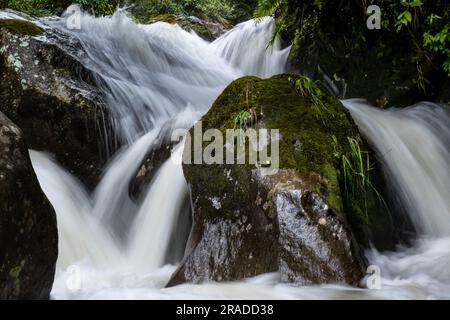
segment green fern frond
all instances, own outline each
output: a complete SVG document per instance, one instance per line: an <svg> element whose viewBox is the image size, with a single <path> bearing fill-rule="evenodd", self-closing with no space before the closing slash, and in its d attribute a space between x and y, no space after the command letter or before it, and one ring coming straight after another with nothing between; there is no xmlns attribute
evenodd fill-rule
<svg viewBox="0 0 450 320"><path fill-rule="evenodd" d="M281 5L284 1L285 0L260 0L256 9L254 15L256 19L261 19L268 16L272 16L275 12Z"/></svg>

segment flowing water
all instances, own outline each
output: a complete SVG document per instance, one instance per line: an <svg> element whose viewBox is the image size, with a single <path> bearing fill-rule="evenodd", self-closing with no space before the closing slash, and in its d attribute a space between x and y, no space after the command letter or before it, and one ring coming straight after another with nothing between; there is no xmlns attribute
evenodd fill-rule
<svg viewBox="0 0 450 320"><path fill-rule="evenodd" d="M283 72L290 48L282 49L278 40L270 50L266 48L272 34L274 21L269 17L257 24L252 20L239 25L211 44L175 25L160 23L149 25L137 25L120 10L113 17L97 18L83 14L81 18L82 30L66 30L64 18L44 22L79 41L86 53L81 63L95 72L97 82L105 94L114 119L115 130L124 146L111 160L94 194L89 194L81 183L55 162L50 155L40 152L30 151L34 167L42 187L57 212L60 245L56 277L52 293L54 299L84 298L101 299L130 298L193 299L217 298L228 299L278 299L301 298L307 299L378 298L450 298L450 198L445 196L450 189L449 145L450 133L447 127L450 117L444 109L430 104L421 104L407 109L382 111L366 105L360 101L344 101L363 133L383 157L387 172L421 235L412 248L401 248L392 253L366 252L370 262L379 266L382 272L382 289L372 290L357 289L339 285L328 285L299 288L280 283L278 274L267 274L243 281L228 283L187 284L169 288L164 288L176 266L167 263L180 260L185 243L183 235L174 243L173 233L188 235L189 224L186 219L187 189L180 163L181 145L175 146L171 158L159 170L140 201L133 201L128 194L129 185L146 154L156 144L162 133L175 128L188 128L205 112L219 94L232 80L244 75L266 77Z"/></svg>

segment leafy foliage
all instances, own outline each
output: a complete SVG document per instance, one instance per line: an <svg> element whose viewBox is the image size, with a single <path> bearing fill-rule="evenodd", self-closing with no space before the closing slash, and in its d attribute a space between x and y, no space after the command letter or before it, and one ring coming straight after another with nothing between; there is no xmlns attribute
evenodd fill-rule
<svg viewBox="0 0 450 320"><path fill-rule="evenodd" d="M250 18L254 9L257 0L184 0L180 1L174 0L134 0L128 2L132 4L131 11L140 21L147 21L150 17L162 14L189 15L193 15L205 20L209 20L221 22L226 24L230 22L236 23Z"/></svg>
<svg viewBox="0 0 450 320"><path fill-rule="evenodd" d="M406 10L399 15L397 19L396 25L397 29L396 27L397 32L401 30L404 26L408 26L412 21L412 14L408 11Z"/></svg>
<svg viewBox="0 0 450 320"><path fill-rule="evenodd" d="M61 14L67 7L73 3L79 4L83 9L98 15L109 15L113 13L117 7L128 7L131 12L139 21L148 22L150 18L161 14L194 15L207 20L212 20L227 23L229 22L234 23L251 18L257 0L184 0L180 1L174 0L5 0L1 7L6 7L39 16L55 14Z"/></svg>
<svg viewBox="0 0 450 320"><path fill-rule="evenodd" d="M109 15L113 13L119 4L119 0L6 0L6 4L3 6L16 10L25 12L34 15L39 16L55 14L61 14L66 8L75 3L80 5L84 9L99 15Z"/></svg>
<svg viewBox="0 0 450 320"><path fill-rule="evenodd" d="M336 35L340 37L346 45L345 50L377 50L381 56L386 55L387 50L386 46L391 46L390 50L395 54L403 57L403 63L413 63L417 65L417 84L422 87L427 80L423 78L422 65L429 63L433 66L441 66L441 70L450 76L450 3L446 0L404 0L382 1L375 3L380 6L382 17L382 30L377 33L367 29L365 21L367 17L366 10L371 3L365 0L343 1L308 0L259 0L255 15L258 18L268 15L276 16L276 27L274 33L274 37L281 35L295 47L311 45L312 42L326 44L336 43Z"/></svg>
<svg viewBox="0 0 450 320"><path fill-rule="evenodd" d="M440 31L438 31L433 34L433 31L426 31L423 36L423 41L425 48L433 52L443 54L446 58L443 63L443 67L446 72L450 75L450 23L446 23ZM430 16L429 22L431 26L434 20L432 16ZM442 19L438 16L433 17L435 18L439 18L438 21Z"/></svg>
<svg viewBox="0 0 450 320"><path fill-rule="evenodd" d="M25 12L29 14L40 16L45 15L49 15L57 11L62 13L62 8L66 8L72 1L60 1L38 0L5 0L2 5L2 7L10 8L16 10Z"/></svg>

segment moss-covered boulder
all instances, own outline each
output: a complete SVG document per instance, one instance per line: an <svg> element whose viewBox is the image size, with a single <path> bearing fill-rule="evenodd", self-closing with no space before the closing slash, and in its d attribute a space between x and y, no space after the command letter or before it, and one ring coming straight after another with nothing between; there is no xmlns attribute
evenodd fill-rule
<svg viewBox="0 0 450 320"><path fill-rule="evenodd" d="M374 190L365 190L369 196L365 200L347 196L343 171L342 159L352 159L352 141L358 141L358 132L349 114L338 100L326 94L311 82L309 89L296 87L300 78L281 75L265 80L253 77L245 77L234 82L225 90L202 120L203 133L206 129L217 128L222 132L236 127L236 123L243 123L254 129L279 129L279 171L271 175L264 174L264 164L255 165L219 164L183 164L184 172L191 191L194 224L186 256L179 269L174 275L169 285L190 281L197 282L207 280L235 280L266 272L279 271L283 279L301 284L339 282L357 285L363 273L364 262L360 254L360 248L368 245L372 224L385 224L385 231L390 229L387 210L377 210L383 205L374 196ZM249 118L246 123L238 120L242 112L248 112ZM189 151L194 149L186 145L185 160L189 158ZM354 200L353 206L349 206L348 199ZM363 208L362 203L369 204Z"/></svg>
<svg viewBox="0 0 450 320"><path fill-rule="evenodd" d="M25 20L11 19L0 19L0 28L5 29L13 33L22 35L35 36L41 35L44 31L44 30L35 24L31 22Z"/></svg>
<svg viewBox="0 0 450 320"><path fill-rule="evenodd" d="M0 299L48 299L52 287L58 251L57 242L58 238L55 212L41 190L30 161L27 148L24 142L22 133L18 127L10 121L7 117L0 113Z"/></svg>
<svg viewBox="0 0 450 320"><path fill-rule="evenodd" d="M58 37L49 30L44 31L40 26L19 16L15 17L13 13L7 11L6 15L17 18L0 19L0 110L22 129L30 148L54 153L58 161L73 172L83 181L91 186L95 185L106 159L106 136L113 134L108 120L109 117L100 93L96 87L91 75L76 58L76 43L67 39L59 42Z"/></svg>
<svg viewBox="0 0 450 320"><path fill-rule="evenodd" d="M223 34L228 30L230 26L226 26L220 23L216 22L205 21L198 18L194 16L189 16L169 14L162 14L149 19L149 23L161 22L165 22L171 24L178 24L182 28L187 31L193 31L202 38L207 41L211 41L219 37Z"/></svg>

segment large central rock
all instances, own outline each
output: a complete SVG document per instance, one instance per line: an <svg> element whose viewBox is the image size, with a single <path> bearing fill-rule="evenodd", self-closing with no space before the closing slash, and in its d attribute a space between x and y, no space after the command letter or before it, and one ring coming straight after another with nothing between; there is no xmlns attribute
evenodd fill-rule
<svg viewBox="0 0 450 320"><path fill-rule="evenodd" d="M199 282L209 280L223 281L240 279L278 270L283 280L300 284L329 283L346 283L357 286L364 273L365 262L361 254L361 248L367 244L375 232L387 239L392 236L389 215L375 195L375 190L365 190L364 200L357 201L347 195L344 180L342 158L351 159L351 146L348 138L358 139L359 134L349 114L338 100L322 93L320 103L297 90L294 86L296 78L292 79L284 75L265 80L253 77L246 77L232 83L216 101L208 113L202 119L203 131L216 127L222 132L235 127L235 119L244 110L253 115L247 124L255 129L279 129L280 170L275 174L267 175L262 167L253 165L221 164L182 164L191 192L194 224L185 258L168 285L174 285L185 282ZM365 201L366 207L357 206Z"/></svg>

